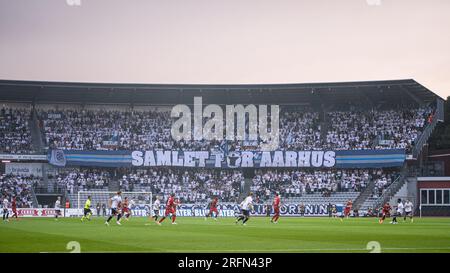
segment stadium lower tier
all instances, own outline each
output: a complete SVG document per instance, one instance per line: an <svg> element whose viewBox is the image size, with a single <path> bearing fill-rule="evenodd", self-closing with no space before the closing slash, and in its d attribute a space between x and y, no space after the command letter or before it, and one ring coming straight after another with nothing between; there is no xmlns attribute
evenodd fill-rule
<svg viewBox="0 0 450 273"><path fill-rule="evenodd" d="M78 192L91 192L93 198L92 202L93 206L107 206L110 196L106 193L120 190L126 192L147 192L152 194L153 200L157 195L164 203L172 192L183 204L206 204L214 197L218 197L219 201L225 203L236 203L250 192L254 192L255 204L271 204L275 193L279 193L284 203L301 204L342 204L349 200L355 200L368 185L373 185L372 197L377 198L399 175L398 170L364 169L336 170L258 170L251 179L245 179L242 171L234 170L203 170L159 168L151 169L108 170L104 169L59 169L58 173L49 176L47 188L62 189L61 193L70 203L70 207L79 207ZM13 175L1 175L0 180L0 188L3 197L11 200L14 196L18 197L19 207L31 207L34 201L39 202L33 195L44 183L42 178ZM42 202L33 206L53 206L53 201L47 203ZM146 204L151 204L152 200L148 200Z"/></svg>

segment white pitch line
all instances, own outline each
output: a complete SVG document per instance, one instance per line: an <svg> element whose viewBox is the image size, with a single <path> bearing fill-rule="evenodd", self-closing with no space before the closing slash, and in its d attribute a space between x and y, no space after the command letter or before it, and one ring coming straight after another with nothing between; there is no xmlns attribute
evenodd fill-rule
<svg viewBox="0 0 450 273"><path fill-rule="evenodd" d="M170 251L160 251L162 252L154 251L153 253L163 253L161 252L170 253L178 253L182 254L195 253L199 252L200 253L222 253L227 252L260 253L264 253L281 252L290 253L314 251L362 251L370 253L370 250L363 248L325 248L323 249L281 249L259 250L253 250L255 249L250 250L238 249L232 250L226 249L228 250L197 250L199 249L192 250ZM381 248L381 251L386 250L450 250L450 246L446 248ZM151 251L146 252L146 251L142 252L138 251L100 251L98 252L89 252L92 253L152 253Z"/></svg>

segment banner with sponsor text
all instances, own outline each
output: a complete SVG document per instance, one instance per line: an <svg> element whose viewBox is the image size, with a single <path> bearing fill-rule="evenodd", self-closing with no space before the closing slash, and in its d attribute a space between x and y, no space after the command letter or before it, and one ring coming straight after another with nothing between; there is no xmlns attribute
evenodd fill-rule
<svg viewBox="0 0 450 273"><path fill-rule="evenodd" d="M324 203L322 204L304 204L303 207L299 204L285 204L280 207L280 216L328 216L328 204ZM204 217L209 212L209 208L203 204L182 204L177 207L176 215L182 217ZM18 208L17 211L19 217L55 217L55 209L51 208ZM219 217L234 217L240 213L240 207L236 204L227 204L218 204ZM145 217L152 216L154 212L151 205L139 205L132 208L132 215L138 217ZM269 208L270 210L270 215L273 215L273 208L262 204L255 204L254 209L253 216L266 216ZM61 209L62 216L71 217L77 217L83 215L83 209L71 208L69 209ZM343 204L335 204L339 215L343 209ZM165 207L162 205L159 211L159 215L164 215L165 211ZM93 217L97 216L97 212L96 209L92 209ZM110 215L110 210L107 208L106 215ZM104 215L101 210L100 216ZM12 211L10 211L10 215L12 215Z"/></svg>

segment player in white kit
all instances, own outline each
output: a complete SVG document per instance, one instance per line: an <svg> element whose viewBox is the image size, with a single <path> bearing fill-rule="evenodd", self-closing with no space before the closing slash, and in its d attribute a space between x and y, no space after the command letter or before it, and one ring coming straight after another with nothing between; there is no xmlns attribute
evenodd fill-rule
<svg viewBox="0 0 450 273"><path fill-rule="evenodd" d="M159 196L156 196L156 198L152 206L153 214L152 218L153 218L155 222L158 221L159 214L160 208L160 203Z"/></svg>
<svg viewBox="0 0 450 273"><path fill-rule="evenodd" d="M253 194L251 191L249 194L240 205L242 209L242 215L238 217L237 221L236 219L236 224L240 221L242 220L243 225L246 225L246 223L249 219L250 217L250 213L251 209L253 212Z"/></svg>
<svg viewBox="0 0 450 273"><path fill-rule="evenodd" d="M3 202L2 201L3 213L3 221L9 222L9 211L8 206L9 208L9 202L6 196L5 195Z"/></svg>
<svg viewBox="0 0 450 273"><path fill-rule="evenodd" d="M397 220L397 216L400 217L403 215L404 210L404 206L401 199L398 199L397 203L397 207L396 212L394 215L393 220L389 223L393 224L397 224L398 223Z"/></svg>
<svg viewBox="0 0 450 273"><path fill-rule="evenodd" d="M116 223L119 225L121 225L120 220L121 216L119 204L122 202L121 193L121 191L118 191L116 195L112 197L109 201L111 209L111 214L105 223L105 225L108 225L109 227L109 222L113 217L117 215L117 219Z"/></svg>
<svg viewBox="0 0 450 273"><path fill-rule="evenodd" d="M413 204L410 200L406 200L404 207L405 212L404 217L404 221L406 221L406 217L409 216L411 222L413 222Z"/></svg>
<svg viewBox="0 0 450 273"><path fill-rule="evenodd" d="M58 197L55 203L55 207L54 205L55 211L55 221L59 220L58 219L58 216L62 215L61 214L61 197Z"/></svg>

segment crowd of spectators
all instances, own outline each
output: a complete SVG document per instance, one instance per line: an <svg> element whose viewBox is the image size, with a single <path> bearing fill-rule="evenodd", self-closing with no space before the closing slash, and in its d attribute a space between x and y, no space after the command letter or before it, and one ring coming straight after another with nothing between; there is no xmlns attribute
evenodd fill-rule
<svg viewBox="0 0 450 273"><path fill-rule="evenodd" d="M244 191L245 183L242 171L234 170L188 169L153 168L151 169L121 169L114 176L110 171L94 169L62 169L54 176L50 175L49 179L64 189L70 194L75 194L79 191L108 191L109 183L116 178L121 191L151 192L154 196L158 195L165 201L172 192L179 198L182 203L204 203L212 197L217 196L221 202L237 202L240 193ZM250 191L254 192L257 199L263 202L270 200L277 191L284 198L301 197L309 194L318 193L327 198L336 192L360 192L367 186L370 181L374 181L375 185L372 197L378 197L398 176L398 172L378 169L349 169L341 170L337 169L327 170L323 169L311 170L257 170L250 184ZM0 182L1 196L17 197L18 207L30 207L32 203L31 188L37 186L42 179L35 177L27 177L15 175L0 175Z"/></svg>
<svg viewBox="0 0 450 273"><path fill-rule="evenodd" d="M218 196L222 202L235 202L245 187L244 172L236 170L190 169L152 168L150 169L121 169L114 177L111 173L94 169L61 171L54 177L58 185L65 187L68 193L74 194L82 190L108 190L108 185L113 179L117 179L120 190L128 192L150 192L154 195L157 195L166 200L172 192L184 203L202 203L214 196ZM257 171L250 184L249 190L253 192L258 199L264 201L270 200L275 192L279 192L283 198L301 197L310 194L318 193L324 197L328 197L337 192L360 192L365 189L370 181L374 181L375 187L373 196L378 195L398 176L398 172L379 169L337 169L327 170L323 169L309 170L278 170L262 169Z"/></svg>
<svg viewBox="0 0 450 273"><path fill-rule="evenodd" d="M52 148L83 150L140 150L163 149L202 150L220 149L226 145L228 150L245 150L247 145L254 149L259 149L259 142L243 141L174 141L170 133L173 120L168 111L69 110L53 110L45 111L41 110L38 115L42 120L46 143ZM280 143L279 148L283 150L315 150L330 149L341 150L403 148L410 150L427 122L427 118L432 112L432 107L421 107L390 110L365 110L331 111L326 113L325 121L319 120L319 113L309 109L283 111L280 115ZM328 124L325 130L321 124Z"/></svg>
<svg viewBox="0 0 450 273"><path fill-rule="evenodd" d="M30 153L31 149L31 137L30 130L28 124L31 115L31 111L26 109L19 109L7 108L3 106L0 111L0 152L17 154L22 153Z"/></svg>
<svg viewBox="0 0 450 273"><path fill-rule="evenodd" d="M375 186L372 193L372 197L376 198L381 196L383 193L388 187L390 185L397 179L399 175L397 174L385 174L376 178L374 181Z"/></svg>
<svg viewBox="0 0 450 273"><path fill-rule="evenodd" d="M58 186L65 189L68 193L73 194L79 191L98 190L107 190L109 184L111 180L111 174L107 171L103 170L89 169L65 169L60 171L54 176L49 176L49 180L50 179L54 180Z"/></svg>
<svg viewBox="0 0 450 273"><path fill-rule="evenodd" d="M31 188L37 185L41 180L41 178L30 176L22 176L18 175L2 174L0 177L0 197L5 197L11 202L13 197L17 198L16 199L16 204L17 208L25 208L32 207L33 202L32 197Z"/></svg>
<svg viewBox="0 0 450 273"><path fill-rule="evenodd" d="M392 181L390 176L391 172L387 172L380 169L371 170L365 169L325 170L321 169L319 170L292 170L278 171L274 170L264 171L258 171L253 180L251 190L257 193L258 196L266 200L270 198L271 194L276 191L286 198L294 197L298 197L309 194L318 193L325 197L329 197L334 192L360 192L365 189L369 182L373 180L377 181L380 180L390 182Z"/></svg>
<svg viewBox="0 0 450 273"><path fill-rule="evenodd" d="M426 124L427 118L432 112L431 108L422 107L417 109L402 109L379 111L380 110L362 111L338 111L328 113L330 120L331 128L327 133L326 140L321 147L332 149L344 149L346 150L371 149L403 148L409 151L414 144L414 142Z"/></svg>
<svg viewBox="0 0 450 273"><path fill-rule="evenodd" d="M147 191L160 196L166 200L172 192L184 203L189 203L204 202L212 196L218 196L222 202L234 202L239 195L241 184L243 181L243 176L241 172L229 170L197 170L158 168L160 169L152 169L128 171L123 174L119 181L121 189L125 191Z"/></svg>

